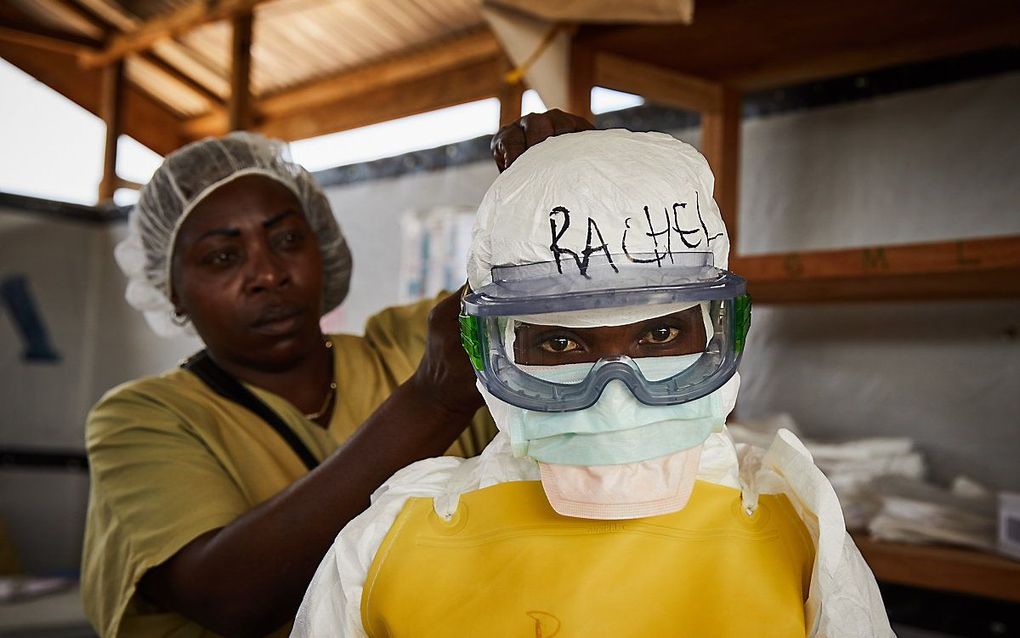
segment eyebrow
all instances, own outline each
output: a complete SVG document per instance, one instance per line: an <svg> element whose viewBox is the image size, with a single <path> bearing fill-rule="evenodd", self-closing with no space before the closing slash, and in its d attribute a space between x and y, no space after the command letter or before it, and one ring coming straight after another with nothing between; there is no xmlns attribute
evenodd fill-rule
<svg viewBox="0 0 1020 638"><path fill-rule="evenodd" d="M197 243L211 236L220 236L235 237L240 236L240 230L236 228L220 228L216 229L213 229L206 232L199 236L194 242Z"/></svg>
<svg viewBox="0 0 1020 638"><path fill-rule="evenodd" d="M241 233L239 229L231 227L226 228L219 228L210 230L197 237L196 242L200 241L211 236L220 236L235 237L240 236ZM267 229L271 228L283 220L293 215L298 215L297 211L292 209L288 209L269 218L262 223L263 228Z"/></svg>
<svg viewBox="0 0 1020 638"><path fill-rule="evenodd" d="M288 209L271 217L262 223L263 228L269 229L281 221L293 215L298 215L297 211L292 209Z"/></svg>

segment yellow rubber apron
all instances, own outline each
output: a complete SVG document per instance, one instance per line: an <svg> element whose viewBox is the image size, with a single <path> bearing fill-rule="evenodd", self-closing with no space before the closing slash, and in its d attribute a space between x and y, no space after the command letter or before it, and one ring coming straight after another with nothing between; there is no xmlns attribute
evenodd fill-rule
<svg viewBox="0 0 1020 638"><path fill-rule="evenodd" d="M804 602L807 596L814 551L806 530L785 496L763 495L753 516L743 512L739 490L699 481L683 511L661 516L625 521L599 521L561 517L551 509L537 480L499 484L462 495L457 512L448 522L435 515L431 498L409 499L379 549L369 571L362 599L362 621L370 637L499 636L542 637L650 636L790 638L805 636Z"/></svg>

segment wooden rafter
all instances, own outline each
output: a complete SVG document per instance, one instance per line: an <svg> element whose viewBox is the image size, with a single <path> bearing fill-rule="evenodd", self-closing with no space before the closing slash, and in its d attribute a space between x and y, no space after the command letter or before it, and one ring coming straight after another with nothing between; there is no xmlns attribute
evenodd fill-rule
<svg viewBox="0 0 1020 638"><path fill-rule="evenodd" d="M263 121L256 128L268 135L289 140L301 139L373 124L472 101L498 96L503 86L501 73L507 63L499 58L479 61L432 75L415 78L402 83L382 87L352 96L346 99Z"/></svg>
<svg viewBox="0 0 1020 638"><path fill-rule="evenodd" d="M139 57L191 91L199 95L208 102L212 111L216 113L225 112L224 100L206 86L167 62L153 51L144 51ZM116 32L116 27L105 18L97 13L73 0L50 0L62 10L69 13L86 24L98 30L108 39L112 33ZM93 41L93 45L90 49L94 51L101 49L101 43Z"/></svg>
<svg viewBox="0 0 1020 638"><path fill-rule="evenodd" d="M497 58L502 55L498 42L488 29L483 29L413 53L400 56L374 64L370 64L276 94L266 97L259 105L260 112L268 117L283 115L330 102L344 99L360 93L438 73L480 60Z"/></svg>
<svg viewBox="0 0 1020 638"><path fill-rule="evenodd" d="M226 19L251 12L257 4L266 0L220 0L216 3L205 0L194 0L170 13L153 19L131 32L114 36L111 41L102 51L83 54L79 59L84 68L95 68L109 64L130 54L146 50L159 40L179 35L206 23Z"/></svg>
<svg viewBox="0 0 1020 638"><path fill-rule="evenodd" d="M364 66L265 98L254 103L254 111L260 121L273 128L273 121L309 119L308 112L337 107L332 105L344 104L360 96L375 94L390 87L408 86L423 78L434 78L479 63L492 63L505 60L498 44L489 30L472 33L415 53ZM184 133L192 138L221 134L228 129L228 121L221 113L194 118L184 124ZM483 82L491 84L499 81L500 74L496 71L492 78L483 78ZM362 109L356 107L356 113L362 113ZM352 119L360 121L360 116Z"/></svg>
<svg viewBox="0 0 1020 638"><path fill-rule="evenodd" d="M641 62L621 56L607 53L597 53L595 61L595 85L642 96L648 101L685 110L700 112L721 110L723 101L723 90L720 84L651 64Z"/></svg>
<svg viewBox="0 0 1020 638"><path fill-rule="evenodd" d="M806 56L794 54L777 56L770 60L764 60L755 67L729 72L720 80L746 91L761 90L872 70L962 54L998 47L1020 46L1020 22L1014 21L1001 24L991 24L978 29L948 34L940 34L905 42L894 41L843 51L835 51Z"/></svg>
<svg viewBox="0 0 1020 638"><path fill-rule="evenodd" d="M58 52L76 55L84 51L95 51L101 46L100 42L87 37L65 31L47 28L37 25L0 18L0 40Z"/></svg>
<svg viewBox="0 0 1020 638"><path fill-rule="evenodd" d="M579 36L599 53L612 54L747 91L765 89L983 50L1020 45L1020 5L1014 0L982 0L973 7L918 0L864 0L853 2L838 0L743 0L739 2L705 2L698 6L692 25L615 25L582 27Z"/></svg>

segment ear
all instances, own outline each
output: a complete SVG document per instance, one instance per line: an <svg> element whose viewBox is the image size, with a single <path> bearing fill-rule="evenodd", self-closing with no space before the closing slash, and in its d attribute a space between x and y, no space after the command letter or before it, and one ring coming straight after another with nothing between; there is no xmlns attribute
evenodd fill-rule
<svg viewBox="0 0 1020 638"><path fill-rule="evenodd" d="M176 291L172 291L170 297L170 301L173 307L173 311L176 316L183 316L187 315L187 311L183 307L181 303L178 295Z"/></svg>

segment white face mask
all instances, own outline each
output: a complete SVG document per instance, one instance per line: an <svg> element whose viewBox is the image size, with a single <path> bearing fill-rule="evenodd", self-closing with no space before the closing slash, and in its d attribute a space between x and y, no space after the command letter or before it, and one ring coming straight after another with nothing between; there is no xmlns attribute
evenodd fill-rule
<svg viewBox="0 0 1020 638"><path fill-rule="evenodd" d="M621 382L611 382L595 405L585 410L560 413L543 413L528 411L502 402L480 388L496 424L508 434L515 456L527 456L540 462L543 484L551 504L560 514L590 518L630 518L660 514L681 509L685 504L696 475L699 447L712 432L721 431L725 418L734 406L739 385L739 375L735 375L725 385L703 398L675 406L647 406L639 402ZM548 366L542 375L559 374ZM677 361L661 363L676 369ZM653 375L653 370L642 369L645 375Z"/></svg>
<svg viewBox="0 0 1020 638"><path fill-rule="evenodd" d="M720 431L728 411L720 391L690 402L669 406L649 406L639 402L621 381L613 381L608 384L597 402L587 409L569 412L539 412L515 408L508 413L505 424L515 456L526 456L541 462L562 465L613 465L651 460L700 445L712 432ZM644 376L650 379L659 379L671 376L695 363L699 355L644 358L636 360ZM572 381L578 365L558 366L520 366L529 373L554 382Z"/></svg>
<svg viewBox="0 0 1020 638"><path fill-rule="evenodd" d="M695 447L652 460L618 465L586 466L558 465L539 463L541 481L548 500L555 511L561 515L582 518L607 520L639 518L665 514L683 509L691 495L697 475L702 445Z"/></svg>

